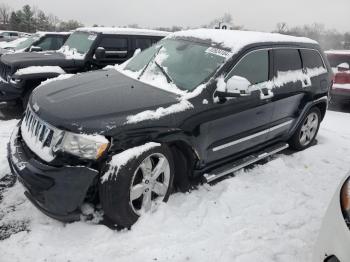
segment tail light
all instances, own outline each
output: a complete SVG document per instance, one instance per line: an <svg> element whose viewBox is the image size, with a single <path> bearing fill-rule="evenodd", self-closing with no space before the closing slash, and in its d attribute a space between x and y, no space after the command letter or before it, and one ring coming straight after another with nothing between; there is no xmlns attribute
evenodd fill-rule
<svg viewBox="0 0 350 262"><path fill-rule="evenodd" d="M350 84L350 73L338 73L335 75L334 82L337 84Z"/></svg>

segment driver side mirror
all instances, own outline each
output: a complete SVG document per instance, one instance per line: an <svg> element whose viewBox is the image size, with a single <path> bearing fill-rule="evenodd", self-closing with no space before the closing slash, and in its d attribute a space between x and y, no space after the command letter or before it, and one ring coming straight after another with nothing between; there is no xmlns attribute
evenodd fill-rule
<svg viewBox="0 0 350 262"><path fill-rule="evenodd" d="M37 46L31 46L29 51L32 52L39 52L43 51L41 47Z"/></svg>
<svg viewBox="0 0 350 262"><path fill-rule="evenodd" d="M348 63L346 62L342 63L337 66L338 71L346 71L350 70L350 67Z"/></svg>
<svg viewBox="0 0 350 262"><path fill-rule="evenodd" d="M95 52L94 57L98 60L104 59L106 56L106 52L104 48L102 47L98 47Z"/></svg>
<svg viewBox="0 0 350 262"><path fill-rule="evenodd" d="M250 91L248 90L251 85L250 81L247 79L243 77L234 75L225 83L223 79L221 83L218 83L218 88L216 92L217 96L220 98L224 98L224 99L228 98L246 96L250 95Z"/></svg>

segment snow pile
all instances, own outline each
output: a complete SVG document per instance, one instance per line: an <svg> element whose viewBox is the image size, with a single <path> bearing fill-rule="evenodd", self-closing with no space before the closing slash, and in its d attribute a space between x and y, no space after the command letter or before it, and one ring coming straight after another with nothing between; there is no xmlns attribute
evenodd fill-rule
<svg viewBox="0 0 350 262"><path fill-rule="evenodd" d="M169 32L156 30L144 29L131 28L113 27L84 27L76 29L76 31L90 32L108 34L129 35L137 35L156 36L164 36L164 37L170 34Z"/></svg>
<svg viewBox="0 0 350 262"><path fill-rule="evenodd" d="M303 87L311 85L311 78L324 74L328 72L324 67L318 67L316 68L307 68L305 73L301 70L278 71L276 76L272 80L253 85L250 85L247 91L251 92L258 90L261 92L261 98L268 98L273 97L273 89L281 87L289 83L295 83L301 81ZM227 85L223 76L218 78L217 87L217 91L226 92L227 90ZM240 93L240 91L245 90L245 88L249 82L248 80L242 77L238 76L234 76L237 80L241 80L242 85L238 84L237 87L237 93ZM263 95L262 88L267 88L269 93L267 95Z"/></svg>
<svg viewBox="0 0 350 262"><path fill-rule="evenodd" d="M183 38L196 38L204 40L209 40L214 43L220 44L227 48L229 48L232 52L234 54L238 53L241 49L248 45L256 43L265 43L269 42L286 43L292 42L293 43L304 43L317 44L317 42L308 38L302 37L298 37L273 33L256 32L252 31L228 30L206 29L195 29L191 30L176 32L168 36L168 38L174 38L178 37Z"/></svg>
<svg viewBox="0 0 350 262"><path fill-rule="evenodd" d="M306 74L301 70L296 70L283 72L279 71L277 73L277 77L274 78L272 82L268 85L268 89L272 89L274 85L276 87L280 87L288 83L295 83L299 81L303 81L302 82L306 81L311 84L310 81L311 78L327 73L327 70L323 67L320 67L316 68L307 68L307 72Z"/></svg>
<svg viewBox="0 0 350 262"><path fill-rule="evenodd" d="M27 231L18 232L7 239L0 241L1 262L18 261L24 262L41 261L99 261L114 262L117 257L119 262L140 261L173 261L177 262L190 261L210 262L215 261L225 262L238 261L311 261L311 255L325 211L337 187L350 168L350 115L342 113L328 112L319 132L317 145L304 151L291 154L280 154L264 165L256 165L252 168L237 172L235 177L227 179L213 186L204 185L186 194L178 193L171 195L168 203L159 206L156 212L143 216L130 230L120 231L113 231L102 225L94 225L83 221L69 224L64 224L46 216L36 209L23 195L23 188L19 183L3 192L3 199L0 203L0 228L14 227L19 231L22 224L27 225ZM6 146L11 130L18 121L0 121L0 177L10 173L6 158Z"/></svg>
<svg viewBox="0 0 350 262"><path fill-rule="evenodd" d="M113 156L111 161L107 164L109 164L109 168L107 172L103 175L101 179L102 183L103 183L107 181L113 177L117 177L119 169L124 166L131 160L136 158L145 152L153 148L160 146L160 144L159 143L151 142L146 143L146 144L128 149L118 154Z"/></svg>
<svg viewBox="0 0 350 262"><path fill-rule="evenodd" d="M50 73L65 74L65 72L61 67L57 66L31 66L29 67L18 69L14 75L18 75L35 74L46 73Z"/></svg>
<svg viewBox="0 0 350 262"><path fill-rule="evenodd" d="M128 116L125 124L132 124L147 120L155 120L168 115L184 111L190 109L194 107L192 103L185 99L181 99L179 103L173 104L165 108L164 107L160 107L155 110L148 110L141 112L137 114Z"/></svg>
<svg viewBox="0 0 350 262"><path fill-rule="evenodd" d="M81 60L85 59L85 55L87 54L82 54L78 52L75 48L70 48L69 46L65 45L63 45L57 52L64 54L67 59L76 59Z"/></svg>

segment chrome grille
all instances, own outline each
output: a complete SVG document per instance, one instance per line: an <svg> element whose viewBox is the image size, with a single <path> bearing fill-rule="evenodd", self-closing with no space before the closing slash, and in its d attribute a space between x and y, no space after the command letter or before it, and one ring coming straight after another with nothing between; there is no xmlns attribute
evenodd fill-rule
<svg viewBox="0 0 350 262"><path fill-rule="evenodd" d="M10 74L11 76L11 67L7 65L2 62L0 62L0 77L5 81L9 80L7 79Z"/></svg>
<svg viewBox="0 0 350 262"><path fill-rule="evenodd" d="M25 113L21 126L21 131L22 137L27 146L37 155L41 158L46 161L51 161L55 158L53 150L54 147L62 136L63 135L63 131L56 128L47 123L42 120L31 110L30 106L28 106Z"/></svg>

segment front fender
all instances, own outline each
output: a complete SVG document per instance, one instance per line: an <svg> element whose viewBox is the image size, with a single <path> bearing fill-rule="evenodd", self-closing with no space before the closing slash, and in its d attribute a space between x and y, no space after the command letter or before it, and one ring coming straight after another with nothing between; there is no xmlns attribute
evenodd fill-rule
<svg viewBox="0 0 350 262"><path fill-rule="evenodd" d="M111 139L112 142L109 150L111 155L121 151L150 142L167 143L182 142L186 143L190 147L192 147L191 136L185 132L181 129L177 128L163 127L159 127L155 128L141 128L132 130L128 130L121 133Z"/></svg>

